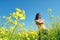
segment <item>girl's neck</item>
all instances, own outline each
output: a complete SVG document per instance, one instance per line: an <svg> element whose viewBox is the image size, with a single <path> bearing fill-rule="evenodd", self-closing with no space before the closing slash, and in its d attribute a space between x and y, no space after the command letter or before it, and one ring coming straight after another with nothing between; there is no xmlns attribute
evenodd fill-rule
<svg viewBox="0 0 60 40"><path fill-rule="evenodd" d="M38 20L40 19L42 18L38 18Z"/></svg>

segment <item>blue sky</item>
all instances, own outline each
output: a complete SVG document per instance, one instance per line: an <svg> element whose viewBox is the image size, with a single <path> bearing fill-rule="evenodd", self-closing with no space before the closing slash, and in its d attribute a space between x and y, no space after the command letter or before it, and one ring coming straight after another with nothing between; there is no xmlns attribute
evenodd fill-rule
<svg viewBox="0 0 60 40"><path fill-rule="evenodd" d="M25 10L26 14L26 20L24 22L27 24L25 26L27 27L33 25L32 22L34 21L36 13L40 12L42 18L46 21L50 21L49 16L48 17L47 12L48 8L52 8L53 13L52 11L53 15L57 15L57 14L60 10L60 0L0 0L0 16L8 16L10 13L15 11L15 8L19 8L23 10ZM31 27L35 29L37 27Z"/></svg>

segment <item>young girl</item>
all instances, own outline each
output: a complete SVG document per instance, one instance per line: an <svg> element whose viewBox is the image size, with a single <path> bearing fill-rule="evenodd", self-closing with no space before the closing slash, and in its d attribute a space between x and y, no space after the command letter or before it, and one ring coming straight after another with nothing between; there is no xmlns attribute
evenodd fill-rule
<svg viewBox="0 0 60 40"><path fill-rule="evenodd" d="M45 21L41 19L41 16L38 12L36 15L35 21L38 27L38 29L43 28L41 29L45 29L44 22Z"/></svg>
<svg viewBox="0 0 60 40"><path fill-rule="evenodd" d="M44 20L41 19L41 16L38 12L36 15L35 21L37 25L38 29L38 33L39 37L38 40L41 40L41 32L42 30L45 35L44 30L45 32Z"/></svg>

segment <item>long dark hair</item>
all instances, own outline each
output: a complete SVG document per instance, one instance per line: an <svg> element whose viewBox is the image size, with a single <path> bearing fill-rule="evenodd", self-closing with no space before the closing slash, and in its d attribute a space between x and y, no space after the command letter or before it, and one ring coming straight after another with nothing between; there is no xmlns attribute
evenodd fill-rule
<svg viewBox="0 0 60 40"><path fill-rule="evenodd" d="M37 13L35 19L36 20L37 20L39 15L41 14L39 13ZM40 18L41 18L41 17L40 16Z"/></svg>

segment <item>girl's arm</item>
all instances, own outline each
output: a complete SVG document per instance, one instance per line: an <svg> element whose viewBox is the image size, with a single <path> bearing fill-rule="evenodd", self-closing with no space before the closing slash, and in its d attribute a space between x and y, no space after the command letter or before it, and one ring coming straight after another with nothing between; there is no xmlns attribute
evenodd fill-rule
<svg viewBox="0 0 60 40"><path fill-rule="evenodd" d="M36 23L43 24L45 22L43 20L39 21L40 20L35 20Z"/></svg>

